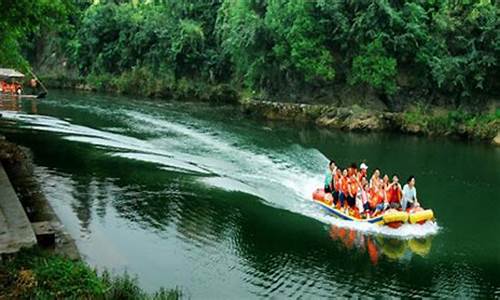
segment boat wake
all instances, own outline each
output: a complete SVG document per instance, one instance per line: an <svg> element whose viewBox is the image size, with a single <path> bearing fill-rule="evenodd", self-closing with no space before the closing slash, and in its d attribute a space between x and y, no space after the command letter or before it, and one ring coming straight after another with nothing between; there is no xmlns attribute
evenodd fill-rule
<svg viewBox="0 0 500 300"><path fill-rule="evenodd" d="M126 129L116 128L96 128L75 124L70 121L48 116L26 114L7 111L2 111L3 118L18 122L21 128L54 133L69 141L89 144L104 150L109 156L151 163L165 170L179 172L194 176L198 181L210 188L216 187L230 191L238 191L254 195L265 201L269 205L305 215L329 225L352 228L368 234L377 234L402 238L424 237L438 233L439 227L436 223L427 223L423 225L404 225L397 229L365 223L359 223L341 220L327 215L311 201L311 194L317 186L321 186L323 179L321 175L328 159L316 149L307 149L301 146L285 143L276 149L264 149L251 143L249 137L232 133L224 126L193 118L187 114L181 116L120 109L112 113L119 115ZM273 132L266 132L253 138L272 138ZM103 114L102 110L93 110L88 106L90 113Z"/></svg>

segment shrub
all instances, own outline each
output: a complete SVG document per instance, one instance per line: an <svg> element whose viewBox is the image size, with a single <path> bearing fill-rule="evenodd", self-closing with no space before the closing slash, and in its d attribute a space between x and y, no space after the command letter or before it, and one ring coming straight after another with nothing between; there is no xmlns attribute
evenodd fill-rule
<svg viewBox="0 0 500 300"><path fill-rule="evenodd" d="M178 299L182 296L179 289L171 290L161 289L153 295L149 295L140 288L136 278L126 273L122 275L114 276L105 271L101 276L82 261L73 261L58 255L57 255L36 248L24 250L0 263L0 298L52 299L162 299Z"/></svg>

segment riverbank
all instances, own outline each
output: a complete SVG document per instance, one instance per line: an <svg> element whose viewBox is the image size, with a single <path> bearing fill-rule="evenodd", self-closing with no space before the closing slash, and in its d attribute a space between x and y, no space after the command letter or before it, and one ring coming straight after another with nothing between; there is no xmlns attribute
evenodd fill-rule
<svg viewBox="0 0 500 300"><path fill-rule="evenodd" d="M26 213L30 222L44 221L50 223L55 231L55 245L42 248L36 246L31 249L24 249L15 254L3 255L0 259L0 299L25 298L92 298L115 299L176 299L180 297L180 292L176 290L161 290L153 295L149 295L139 288L137 279L126 274L117 276L112 275L105 271L99 274L82 260L73 240L65 231L58 218L45 197L33 173L33 165L30 151L7 141L0 135L0 162L4 167Z"/></svg>
<svg viewBox="0 0 500 300"><path fill-rule="evenodd" d="M228 84L222 83L216 84L183 78L179 80L158 77L151 73L146 69L141 68L118 75L107 74L97 75L92 75L85 77L79 77L60 75L41 76L41 81L45 83L48 88L57 89L67 89L131 95L141 95L152 98L171 98L179 100L186 100L199 99L197 100L213 103L238 103L240 98L238 92Z"/></svg>
<svg viewBox="0 0 500 300"><path fill-rule="evenodd" d="M271 120L276 120L313 123L319 127L339 129L349 131L393 131L408 134L435 136L451 136L469 140L480 140L500 146L500 109L496 108L488 112L479 114L460 110L450 110L438 107L432 107L414 106L402 112L393 112L372 110L364 108L358 105L353 105L349 107L337 107L325 104L306 104L259 101L248 99L241 102L242 109L244 113L261 117Z"/></svg>
<svg viewBox="0 0 500 300"><path fill-rule="evenodd" d="M314 124L319 127L351 131L390 131L408 134L431 136L449 136L467 140L476 140L500 146L500 108L492 104L490 109L483 109L481 113L473 112L468 109L462 109L433 106L415 105L398 112L388 111L385 107L374 108L356 104L355 100L340 107L336 104L323 103L319 104L257 100L253 97L246 96L226 84L212 86L208 84L183 81L168 84L161 81L149 86L144 84L146 96L154 98L172 98L178 100L197 100L213 103L228 103L239 105L245 114L264 119L273 120L309 123ZM51 88L96 91L123 94L137 94L138 89L130 89L137 85L137 76L123 75L116 78L106 76L83 78L68 78L63 76L45 77L45 81Z"/></svg>

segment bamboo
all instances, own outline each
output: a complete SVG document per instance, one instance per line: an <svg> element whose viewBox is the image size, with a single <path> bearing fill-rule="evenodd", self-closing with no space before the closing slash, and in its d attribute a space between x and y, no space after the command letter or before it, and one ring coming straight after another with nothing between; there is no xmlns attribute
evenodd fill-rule
<svg viewBox="0 0 500 300"><path fill-rule="evenodd" d="M46 87L44 85L32 71L29 67L28 69L29 73L34 77L37 82L39 82L43 89L46 94L48 93L48 91Z"/></svg>

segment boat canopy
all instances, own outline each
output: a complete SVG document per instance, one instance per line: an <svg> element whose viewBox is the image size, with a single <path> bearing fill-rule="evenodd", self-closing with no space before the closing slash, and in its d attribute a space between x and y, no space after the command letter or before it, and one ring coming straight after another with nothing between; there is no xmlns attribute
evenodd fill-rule
<svg viewBox="0 0 500 300"><path fill-rule="evenodd" d="M4 68L0 68L0 79L17 78L21 78L25 77L25 75L13 69Z"/></svg>

